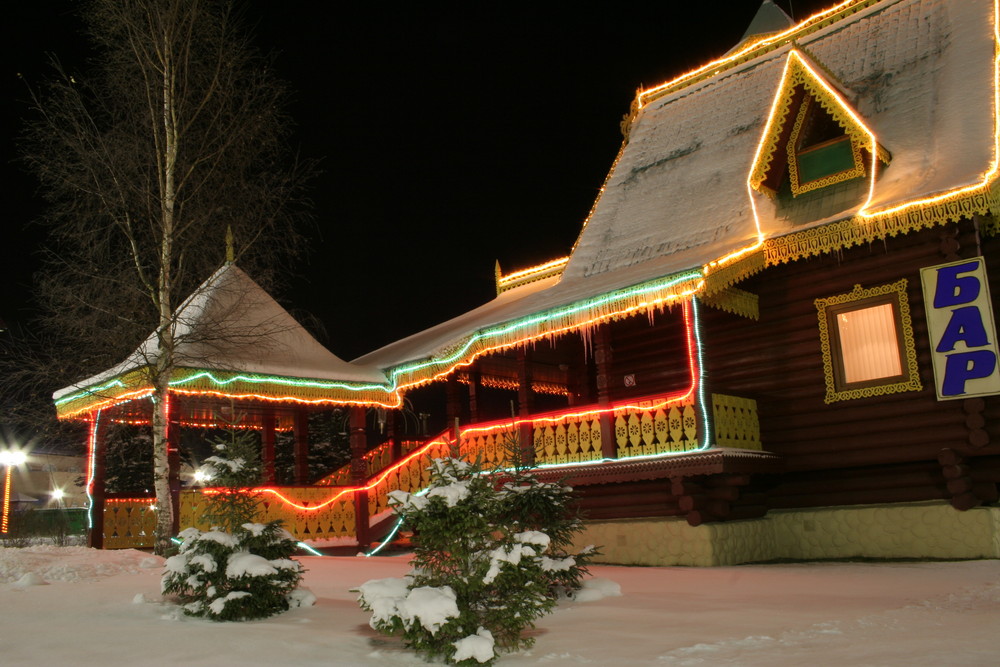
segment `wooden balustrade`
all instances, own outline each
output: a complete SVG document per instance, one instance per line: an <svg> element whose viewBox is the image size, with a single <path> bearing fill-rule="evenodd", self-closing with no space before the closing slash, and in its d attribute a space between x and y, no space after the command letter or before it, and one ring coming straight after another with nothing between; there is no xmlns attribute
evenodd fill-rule
<svg viewBox="0 0 1000 667"><path fill-rule="evenodd" d="M561 417L558 421L536 421L533 425L535 456L536 463L559 464L581 463L602 459L602 443L599 413L594 412L576 413Z"/></svg>
<svg viewBox="0 0 1000 667"><path fill-rule="evenodd" d="M518 447L518 428L509 420L491 427L479 425L467 429L462 432L459 448L459 457L467 461L479 461L485 469L489 469L505 465L509 459L511 453Z"/></svg>
<svg viewBox="0 0 1000 667"><path fill-rule="evenodd" d="M364 457L366 464L368 478L374 476L389 466L392 461L392 441L387 441L367 452ZM315 483L318 486L346 486L352 484L351 473L351 464L348 463ZM403 440L400 444L401 453L405 456L426 444L422 441Z"/></svg>
<svg viewBox="0 0 1000 667"><path fill-rule="evenodd" d="M389 502L389 493L397 490L412 493L428 486L430 481L430 471L431 461L436 458L445 458L451 456L450 444L443 439L438 439L420 454L404 460L402 464L390 469L385 475L376 480L376 484L367 491L369 516L374 517L381 513L391 509Z"/></svg>
<svg viewBox="0 0 1000 667"><path fill-rule="evenodd" d="M256 520L261 523L282 519L284 528L298 540L318 539L351 536L355 535L355 495L352 490L339 495L343 489L332 487L275 486L261 492L261 506ZM180 525L182 529L190 527L206 530L211 528L204 519L206 508L206 497L199 491L184 491L181 495Z"/></svg>
<svg viewBox="0 0 1000 667"><path fill-rule="evenodd" d="M699 448L698 431L694 395L665 404L665 399L656 398L637 401L626 407L614 410L614 429L618 458L624 458L693 451Z"/></svg>
<svg viewBox="0 0 1000 667"><path fill-rule="evenodd" d="M156 517L155 498L149 497L123 498L105 497L104 502L104 522L103 549L150 548L154 546L154 535L157 521Z"/></svg>
<svg viewBox="0 0 1000 667"><path fill-rule="evenodd" d="M349 465L313 486L270 487L263 492L261 523L282 518L285 528L299 540L355 536L357 528L356 500L365 497L368 517L375 517L391 509L388 495L394 491L416 492L429 485L431 460L452 456L452 445L443 435L428 446L413 442L403 443L404 459L399 465L391 466L391 449L388 442L372 450L365 456L372 485L364 492L349 488ZM637 400L605 412L596 409L576 409L573 413L538 415L531 421L536 464L570 464L600 460L603 456L600 422L603 414L612 419L618 458L689 452L699 448L699 423L693 395L676 401L666 396ZM760 433L755 401L727 395L712 394L716 446L761 450ZM487 469L504 466L517 447L519 427L514 420L469 426L462 431L457 454L466 461L478 460ZM131 505L111 499L105 513L106 545L144 546L123 541L146 535L151 547L155 517L148 500ZM203 520L204 496L196 490L181 493L181 527L209 528ZM409 456L423 446L419 454Z"/></svg>
<svg viewBox="0 0 1000 667"><path fill-rule="evenodd" d="M760 429L756 401L738 397L720 394L712 394L716 437L715 446L756 450L761 450Z"/></svg>

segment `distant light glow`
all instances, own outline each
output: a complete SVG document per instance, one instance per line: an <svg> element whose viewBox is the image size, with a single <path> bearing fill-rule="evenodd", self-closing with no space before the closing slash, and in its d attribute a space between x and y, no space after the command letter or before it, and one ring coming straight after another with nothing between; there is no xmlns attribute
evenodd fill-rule
<svg viewBox="0 0 1000 667"><path fill-rule="evenodd" d="M18 449L7 449L5 450L0 450L0 463L5 469L4 491L0 505L0 533L7 534L9 527L9 519L11 500L12 472L13 468L24 464L27 458L24 452Z"/></svg>

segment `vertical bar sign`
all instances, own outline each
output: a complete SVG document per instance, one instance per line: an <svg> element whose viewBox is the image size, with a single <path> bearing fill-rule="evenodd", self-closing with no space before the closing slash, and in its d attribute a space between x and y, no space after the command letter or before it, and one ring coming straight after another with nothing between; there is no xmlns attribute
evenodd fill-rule
<svg viewBox="0 0 1000 667"><path fill-rule="evenodd" d="M996 328L983 258L977 257L921 269L921 278L938 401L996 394L1000 393L1000 371L997 360L997 343Z"/></svg>

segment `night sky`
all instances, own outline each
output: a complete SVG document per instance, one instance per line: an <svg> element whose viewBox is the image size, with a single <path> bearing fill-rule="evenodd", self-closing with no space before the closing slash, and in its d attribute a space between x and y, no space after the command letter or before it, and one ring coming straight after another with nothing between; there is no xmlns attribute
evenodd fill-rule
<svg viewBox="0 0 1000 667"><path fill-rule="evenodd" d="M622 142L619 125L638 88L658 84L718 56L736 44L760 6L760 0L661 0L649 3L606 3L602 9L583 9L576 3L469 3L446 11L426 2L393 9L381 4L322 3L293 0L244 2L259 49L276 54L276 66L293 91L294 145L304 157L322 158L322 174L313 182L315 228L307 231L313 251L286 292L274 296L294 312L311 312L327 329L314 333L337 355L347 360L462 313L492 298L494 261L499 260L505 272L566 255ZM15 156L13 140L27 111L25 88L17 73L35 81L46 73L47 52L57 55L71 72L81 70L86 53L70 0L39 0L8 5L4 29L4 204L0 266L3 282L0 316L11 327L30 325L32 252L44 240L39 230L25 227L41 209L32 180L11 163ZM835 0L776 0L800 21Z"/></svg>

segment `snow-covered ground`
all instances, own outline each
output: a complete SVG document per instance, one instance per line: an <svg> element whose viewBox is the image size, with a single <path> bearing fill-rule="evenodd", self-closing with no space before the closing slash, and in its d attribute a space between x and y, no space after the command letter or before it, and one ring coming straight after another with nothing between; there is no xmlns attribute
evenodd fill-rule
<svg viewBox="0 0 1000 667"><path fill-rule="evenodd" d="M812 665L1000 665L1000 561L918 563L831 563L745 566L707 569L594 566L591 601L565 602L537 625L537 645L529 652L502 657L498 666L543 665L766 665L770 667ZM187 618L158 594L162 560L137 551L95 551L80 547L33 547L24 549L0 548L0 664L7 666L224 665L401 665L412 666L428 664L372 630L351 589L371 579L404 575L409 567L406 558L303 558L306 585L318 598L317 604L259 622L221 623Z"/></svg>

